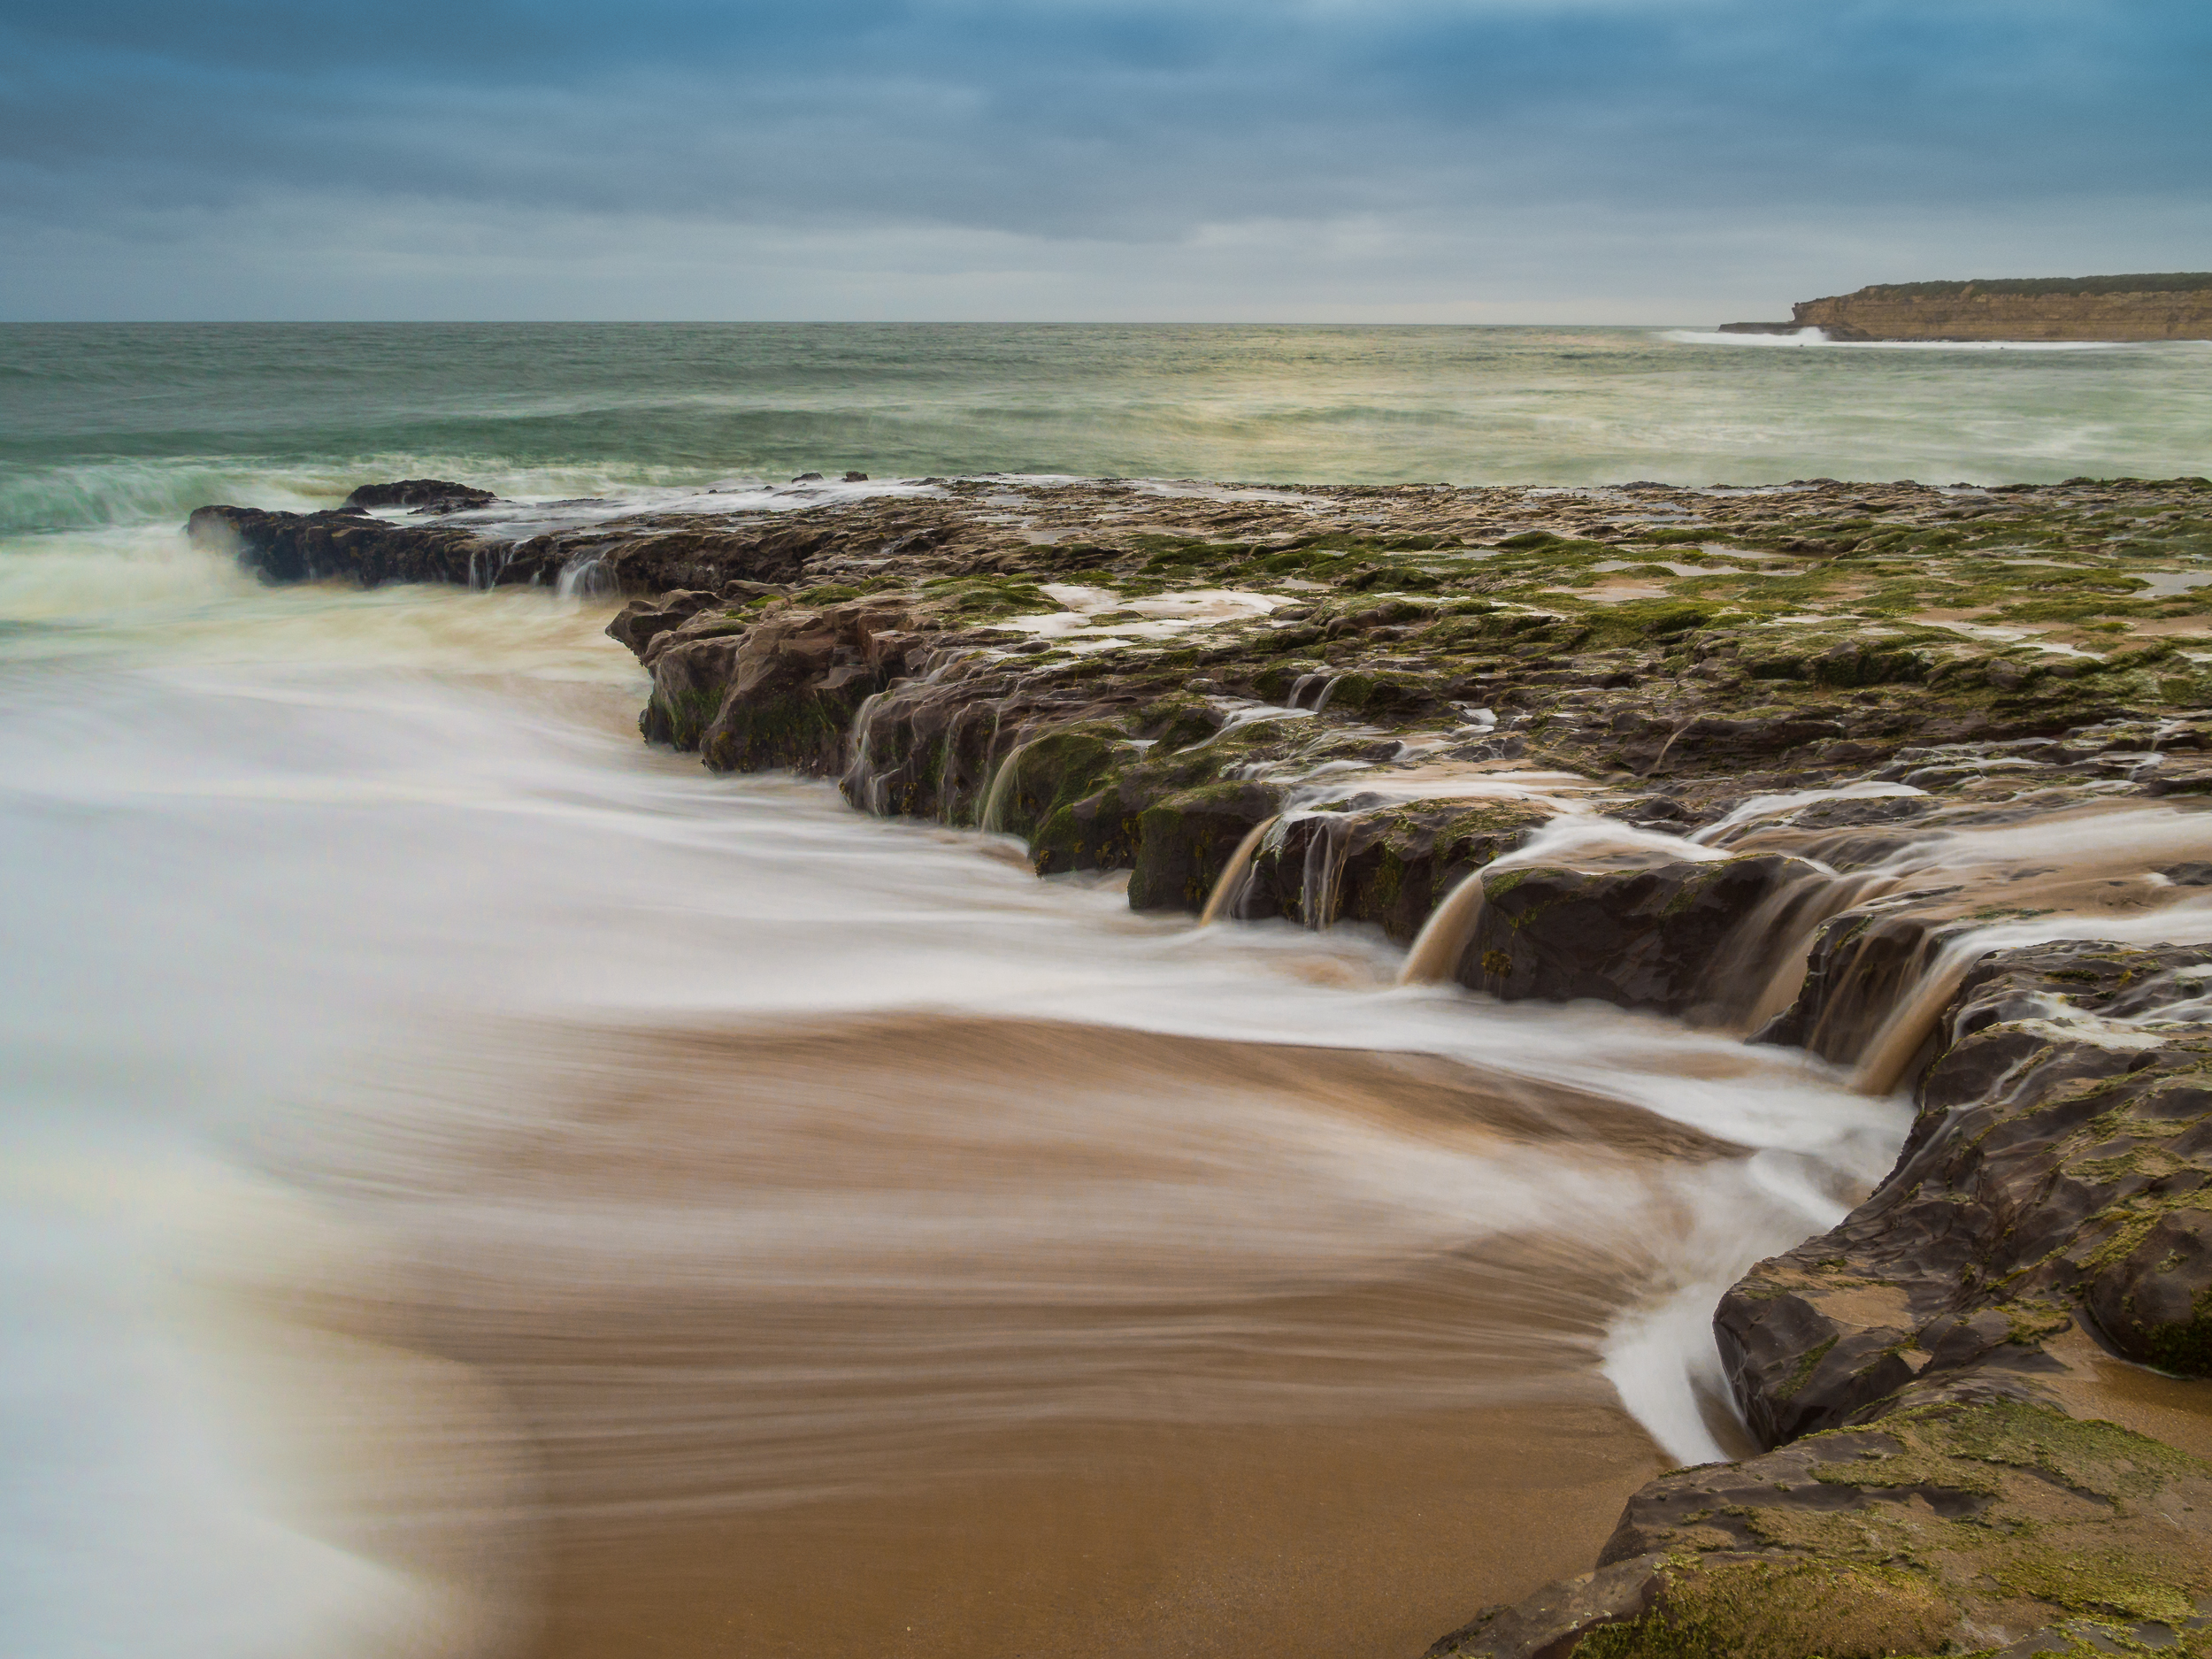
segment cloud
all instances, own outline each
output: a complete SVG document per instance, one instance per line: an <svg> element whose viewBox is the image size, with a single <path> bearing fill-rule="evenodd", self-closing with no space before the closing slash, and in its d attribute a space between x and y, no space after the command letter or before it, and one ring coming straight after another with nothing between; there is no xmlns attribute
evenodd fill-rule
<svg viewBox="0 0 2212 1659"><path fill-rule="evenodd" d="M492 280L468 227L497 224L507 249L603 271L602 315L637 288L600 250L627 248L680 266L711 245L736 278L680 291L652 280L673 315L737 315L718 304L780 291L770 249L813 248L848 305L920 297L911 251L926 245L989 291L1010 260L1039 304L1095 296L1100 270L1121 271L1134 306L1182 288L1241 287L1250 302L1400 306L1428 266L1479 275L1495 305L1589 295L1647 305L1670 297L1699 243L1784 273L1848 244L1868 250L1828 287L1892 274L1886 259L1929 257L1924 227L1950 219L1958 256L2046 249L2036 269L2113 268L2121 247L2200 265L2212 199L2212 13L2194 4L1947 4L1480 0L1009 4L1002 0L829 0L826 4L447 5L384 0L322 14L238 0L204 8L98 3L0 26L0 225L17 314L36 314L41 284L104 253L112 304L147 306L179 247L229 248L239 262L345 265L388 275L347 287L354 303L494 316L523 271ZM525 281L531 292L576 293L575 268ZM416 242L433 226L449 252Z"/></svg>

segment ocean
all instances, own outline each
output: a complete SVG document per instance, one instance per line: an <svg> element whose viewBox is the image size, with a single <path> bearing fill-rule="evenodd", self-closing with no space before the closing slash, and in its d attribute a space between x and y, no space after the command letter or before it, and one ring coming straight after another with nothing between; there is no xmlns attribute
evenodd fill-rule
<svg viewBox="0 0 2212 1659"><path fill-rule="evenodd" d="M849 468L880 480L984 472L1248 480L1754 483L1815 476L1995 482L2212 472L2212 347L1872 349L1649 329L1010 326L326 325L0 327L0 856L7 872L0 1300L0 1560L11 1650L42 1659L664 1655L1412 1654L1473 1610L1588 1562L1626 1493L1663 1466L1736 1450L1705 1318L1747 1263L1831 1224L1888 1163L1907 1115L1799 1055L1593 1007L1508 1010L1454 989L1402 987L1381 937L1132 915L1110 879L1033 879L1007 837L859 817L822 782L714 775L635 740L642 679L599 602L536 591L267 589L180 537L185 513L210 501L304 510L378 478L445 476L521 499L652 500Z"/></svg>

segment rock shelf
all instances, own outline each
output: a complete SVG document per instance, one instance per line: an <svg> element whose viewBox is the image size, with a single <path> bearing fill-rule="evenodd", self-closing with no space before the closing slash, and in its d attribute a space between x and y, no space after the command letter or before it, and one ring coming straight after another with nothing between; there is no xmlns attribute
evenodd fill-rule
<svg viewBox="0 0 2212 1659"><path fill-rule="evenodd" d="M205 507L190 528L272 580L442 581L633 596L610 627L651 675L641 732L726 772L782 767L836 780L856 807L1019 835L1037 872L1127 871L1130 903L1234 920L1376 926L1432 974L1505 998L1600 998L1805 1047L1878 1091L1911 1087L1919 1113L1895 1171L1836 1229L1755 1269L1724 1298L1715 1325L1737 1401L1763 1455L1664 1476L1635 1496L1596 1569L1446 1637L1440 1656L2212 1651L2212 1467L2106 1414L2102 1364L2212 1373L2212 484L2193 478L1982 488L1817 480L1745 488L1303 488L997 477L797 487L628 511L597 502L518 508L434 480L362 495L383 509L294 515Z"/></svg>

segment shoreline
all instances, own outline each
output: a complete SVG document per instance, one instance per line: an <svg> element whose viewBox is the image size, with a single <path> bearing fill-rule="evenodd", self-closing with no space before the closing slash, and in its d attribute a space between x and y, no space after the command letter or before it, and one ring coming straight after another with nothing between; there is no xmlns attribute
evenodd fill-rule
<svg viewBox="0 0 2212 1659"><path fill-rule="evenodd" d="M2199 1377L2212 1370L2206 1153L2212 1099L2193 1080L2212 1044L2201 994L2212 918L2195 905L2211 868L2212 488L2197 480L1970 489L1818 481L1752 489L1253 488L989 478L760 513L647 513L503 538L481 503L406 518L203 510L193 524L271 579L433 580L644 594L611 627L653 674L643 730L727 772L785 767L837 778L862 810L996 829L1024 837L1037 871L1128 868L1133 907L1377 926L1446 977L1504 999L1597 997L1855 1062L1874 1093L1914 1080L1922 1113L1893 1175L1837 1230L1754 1270L1723 1302L1717 1326L1737 1399L1770 1452L1655 1480L1635 1497L1593 1575L1480 1618L1436 1649L1471 1655L1758 1651L1932 1651L1939 1643L2025 1653L2047 1637L2197 1641L2212 1580L2212 1473L2191 1455L2078 1415L2103 1396L2080 1342Z"/></svg>

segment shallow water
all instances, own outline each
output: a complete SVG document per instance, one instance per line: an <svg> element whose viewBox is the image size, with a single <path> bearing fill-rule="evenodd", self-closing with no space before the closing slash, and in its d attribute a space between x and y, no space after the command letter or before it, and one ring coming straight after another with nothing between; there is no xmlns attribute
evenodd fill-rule
<svg viewBox="0 0 2212 1659"><path fill-rule="evenodd" d="M204 499L325 505L367 477L445 472L525 495L675 493L810 468L916 473L986 467L1256 477L1775 478L1816 471L2057 477L2126 451L2131 471L2198 470L2171 405L2200 394L2212 357L2184 348L2023 357L1751 352L1619 330L0 329L0 855L11 874L0 1103L4 1167L0 1578L18 1647L44 1655L1021 1653L1411 1655L1475 1609L1587 1563L1628 1492L1662 1465L1737 1450L1707 1327L1713 1300L1752 1261L1832 1223L1886 1165L1905 1113L1803 1056L1601 1009L1502 1008L1455 988L1398 985L1403 956L1371 934L1133 916L1112 880L1034 880L1007 839L863 818L823 783L715 777L635 741L641 679L595 605L539 592L265 590L180 541L177 519Z"/></svg>

